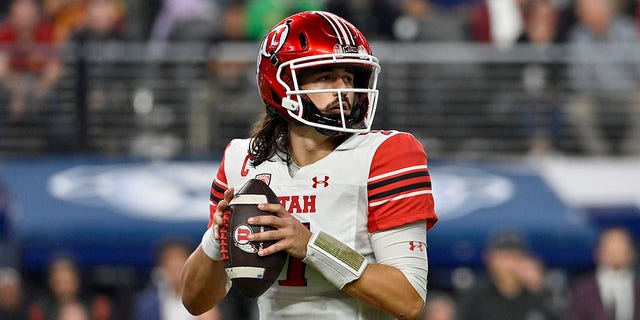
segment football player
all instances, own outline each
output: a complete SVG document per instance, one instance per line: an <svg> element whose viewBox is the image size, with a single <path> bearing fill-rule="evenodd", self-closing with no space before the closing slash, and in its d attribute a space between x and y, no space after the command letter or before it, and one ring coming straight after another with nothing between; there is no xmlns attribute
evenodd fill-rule
<svg viewBox="0 0 640 320"><path fill-rule="evenodd" d="M426 233L437 221L426 154L421 144L408 132L370 130L378 101L377 82L380 66L363 34L349 22L331 13L314 11L295 14L282 20L263 39L258 55L257 80L266 111L248 139L235 139L228 144L217 174L212 183L210 200L211 220L200 244L183 268L183 304L194 314L200 314L215 306L227 293L231 284L225 272L220 252L219 227L234 190L253 177L265 181L279 197L281 204L260 204L258 208L278 215L256 217L248 223L274 226L277 230L251 234L250 241L272 240L276 243L260 250L258 254L264 256L279 251L288 252L289 258L277 281L257 300L261 319L411 319L419 315L425 304L428 271Z"/></svg>

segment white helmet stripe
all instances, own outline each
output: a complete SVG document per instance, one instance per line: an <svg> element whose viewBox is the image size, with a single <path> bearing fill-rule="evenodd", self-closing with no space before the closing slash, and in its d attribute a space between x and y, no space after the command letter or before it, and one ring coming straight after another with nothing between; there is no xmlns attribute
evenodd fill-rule
<svg viewBox="0 0 640 320"><path fill-rule="evenodd" d="M335 20L338 25L343 33L344 36L347 40L347 45L356 45L355 39L350 28L344 20L344 19L340 18L334 14L330 14L330 17Z"/></svg>
<svg viewBox="0 0 640 320"><path fill-rule="evenodd" d="M342 45L348 45L350 44L346 34L344 28L337 19L334 18L332 14L328 14L324 12L317 12L315 13L319 15L322 17L329 23L333 30L337 38L339 43ZM337 29L339 28L340 30Z"/></svg>
<svg viewBox="0 0 640 320"><path fill-rule="evenodd" d="M347 26L338 19L338 17L332 14L328 14L329 18L332 19L337 26L339 28L346 43L343 44L347 45L351 45L352 43L351 44L352 37L349 37L348 30L349 30Z"/></svg>

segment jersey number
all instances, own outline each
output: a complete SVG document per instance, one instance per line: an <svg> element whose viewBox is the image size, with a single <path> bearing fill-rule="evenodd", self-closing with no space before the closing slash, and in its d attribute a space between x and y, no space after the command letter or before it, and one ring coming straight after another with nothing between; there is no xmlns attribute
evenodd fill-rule
<svg viewBox="0 0 640 320"><path fill-rule="evenodd" d="M277 281L280 286L307 286L307 279L305 278L305 274L306 264L303 263L301 259L290 257L287 268L287 275L286 279ZM311 229L309 223L302 223L307 229Z"/></svg>

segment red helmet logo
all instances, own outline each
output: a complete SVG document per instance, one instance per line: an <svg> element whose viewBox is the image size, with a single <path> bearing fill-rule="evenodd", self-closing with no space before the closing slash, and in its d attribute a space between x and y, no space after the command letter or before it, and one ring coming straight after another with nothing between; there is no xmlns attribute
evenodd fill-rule
<svg viewBox="0 0 640 320"><path fill-rule="evenodd" d="M274 28L264 39L261 46L260 51L261 55L270 58L273 54L277 53L281 50L287 39L289 32L289 26L290 20Z"/></svg>

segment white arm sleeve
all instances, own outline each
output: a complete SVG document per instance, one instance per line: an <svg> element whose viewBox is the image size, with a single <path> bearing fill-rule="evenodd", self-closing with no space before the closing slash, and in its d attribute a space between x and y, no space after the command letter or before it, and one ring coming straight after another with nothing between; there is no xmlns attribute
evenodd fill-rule
<svg viewBox="0 0 640 320"><path fill-rule="evenodd" d="M426 302L428 265L426 238L426 221L420 221L399 227L387 230L380 231L370 234L371 242L377 263L392 266L400 270L422 298Z"/></svg>

